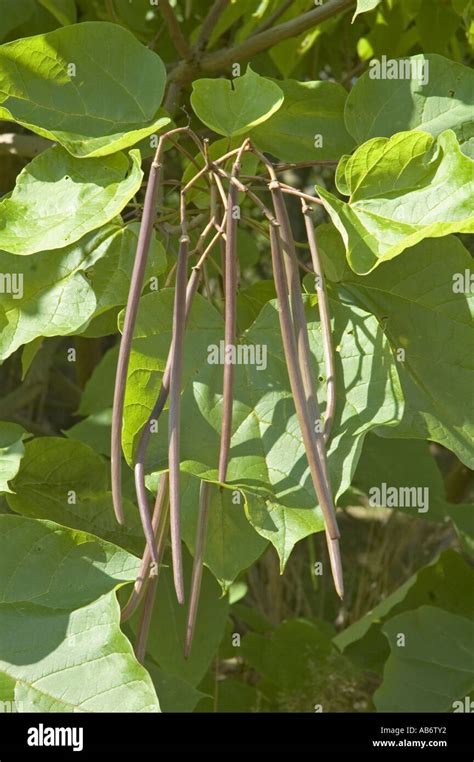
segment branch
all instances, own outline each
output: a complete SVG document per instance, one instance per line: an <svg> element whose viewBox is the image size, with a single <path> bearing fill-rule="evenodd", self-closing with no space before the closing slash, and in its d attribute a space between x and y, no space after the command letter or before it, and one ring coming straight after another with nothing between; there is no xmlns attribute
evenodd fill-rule
<svg viewBox="0 0 474 762"><path fill-rule="evenodd" d="M209 54L203 57L199 63L201 71L208 73L220 72L231 64L251 57L270 48L283 40L298 36L307 30L313 28L326 20L355 5L355 0L329 0L325 4L296 18L264 31L248 38L238 45Z"/></svg>
<svg viewBox="0 0 474 762"><path fill-rule="evenodd" d="M182 32L174 12L170 5L168 0L160 0L159 5L163 17L168 28L168 32L176 50L183 59L187 60L190 56L190 50L186 40Z"/></svg>

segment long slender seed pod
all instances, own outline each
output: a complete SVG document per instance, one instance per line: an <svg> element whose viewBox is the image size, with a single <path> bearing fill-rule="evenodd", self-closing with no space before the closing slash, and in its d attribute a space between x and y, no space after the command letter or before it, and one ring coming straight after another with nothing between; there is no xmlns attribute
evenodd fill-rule
<svg viewBox="0 0 474 762"><path fill-rule="evenodd" d="M156 497L152 521L153 528L156 539L158 560L154 565L156 570L161 562L162 555L164 550L166 533L169 515L168 486L168 472L161 475ZM143 597L150 576L151 568L151 556L149 546L146 544L139 571L131 594L121 613L121 622L128 620L134 613L138 607Z"/></svg>
<svg viewBox="0 0 474 762"><path fill-rule="evenodd" d="M140 618L137 633L137 637L134 650L136 658L139 663L144 664L146 652L146 648L150 629L151 621L157 588L158 577L154 574L149 580L145 593L145 599Z"/></svg>
<svg viewBox="0 0 474 762"><path fill-rule="evenodd" d="M139 301L143 285L143 281L152 233L160 165L155 156L151 167L145 199L142 221L126 310L117 368L113 405L111 455L112 491L114 508L117 520L120 524L124 524L124 517L121 490L121 441L122 421L126 381L131 345Z"/></svg>
<svg viewBox="0 0 474 762"><path fill-rule="evenodd" d="M144 475L145 457L153 423L159 419L168 398L169 393L172 351L171 346L168 356L159 394L151 413L142 431L135 456L134 472L136 493L141 513L148 510ZM202 266L215 241L219 238L219 233L217 233L192 270L186 289L185 312L185 322L187 322L194 296L199 284ZM222 231L225 224L225 217L220 227Z"/></svg>
<svg viewBox="0 0 474 762"><path fill-rule="evenodd" d="M314 389L309 340L299 277L298 266L290 220L284 199L276 177L273 172L273 179L269 186L272 194L276 216L280 225L280 236L287 283L289 288L292 319L295 334L297 354L308 408L313 424L314 437L322 467L326 473L324 493L325 497L324 502L329 515L327 522L330 536L338 538L338 530L332 503L332 497L326 467L326 455L323 438L321 433L316 425L320 419L318 400Z"/></svg>
<svg viewBox="0 0 474 762"><path fill-rule="evenodd" d="M208 521L211 491L212 486L209 482L201 481L200 491L198 521L197 524L191 586L184 652L184 658L188 659L191 649L195 628L203 569L203 561Z"/></svg>
<svg viewBox="0 0 474 762"><path fill-rule="evenodd" d="M317 397L314 389L309 340L300 283L299 274L290 220L281 190L278 186L278 182L273 181L270 185L277 218L281 224L280 231L285 269L290 291L290 300L297 352L308 409L313 426L313 437L323 478L324 495L317 494L325 520L329 554L335 587L342 599L343 593L340 583L342 579L342 568L338 543L339 532L333 502L323 434L319 429L320 415Z"/></svg>
<svg viewBox="0 0 474 762"><path fill-rule="evenodd" d="M323 347L327 380L327 402L324 429L324 436L326 445L330 439L331 429L334 418L336 406L336 376L334 354L330 318L328 297L326 292L324 274L319 254L313 222L311 215L311 209L302 199L302 208L314 272L316 276L316 285L323 342Z"/></svg>
<svg viewBox="0 0 474 762"><path fill-rule="evenodd" d="M327 488L325 474L315 443L314 432L306 402L306 396L298 361L296 342L288 294L288 285L282 261L282 249L279 229L271 226L270 231L272 260L275 284L279 306L279 317L284 350L296 410L302 434L313 483L327 526L331 517L330 511L332 504L327 505L326 500ZM330 559L338 558L338 532L336 523L334 537L330 535ZM337 592L342 597L341 575L336 562L336 567L333 574Z"/></svg>
<svg viewBox="0 0 474 762"><path fill-rule="evenodd" d="M169 395L172 349L170 348L159 394L151 413L142 431L135 457L135 482L137 494L142 494L145 489L144 480L144 466L147 446L150 438L152 424L158 420L163 410ZM225 226L226 217L224 215L220 228L202 254L199 260L192 270L188 283L186 291L185 318L187 322L195 294L199 285L202 269L209 253L217 241Z"/></svg>
<svg viewBox="0 0 474 762"><path fill-rule="evenodd" d="M184 589L180 521L180 431L181 409L181 391L184 339L185 321L186 275L189 240L186 227L186 201L185 194L182 190L180 199L182 230L179 248L175 290L173 317L173 333L171 351L170 390L170 400L168 430L168 449L170 492L170 520L174 583L178 602L184 603Z"/></svg>
<svg viewBox="0 0 474 762"><path fill-rule="evenodd" d="M225 335L224 339L225 349L223 380L223 408L220 447L218 474L218 480L225 483L228 463L231 433L233 402L233 389L234 367L232 362L228 358L228 351L232 352L236 339L236 328L237 268L237 218L234 214L234 209L237 205L238 199L238 192L235 184L230 182L227 209L227 235L225 245L224 291L225 299ZM248 141L244 141L233 165L231 177L237 179L240 169L241 156Z"/></svg>
<svg viewBox="0 0 474 762"><path fill-rule="evenodd" d="M121 491L121 437L126 380L133 335L153 229L156 201L161 180L162 170L161 158L165 141L176 134L186 132L202 151L202 143L192 130L187 127L181 127L169 131L161 136L150 171L145 198L139 236L127 303L117 366L114 394L111 439L111 480L114 510L117 520L120 524L124 524L124 516ZM150 526L146 528L149 535Z"/></svg>

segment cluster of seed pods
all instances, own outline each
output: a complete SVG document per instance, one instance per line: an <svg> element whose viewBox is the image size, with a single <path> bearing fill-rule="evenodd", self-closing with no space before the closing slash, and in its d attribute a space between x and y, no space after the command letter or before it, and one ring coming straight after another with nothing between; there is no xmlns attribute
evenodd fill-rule
<svg viewBox="0 0 474 762"><path fill-rule="evenodd" d="M309 205L320 201L279 181L276 167L246 139L241 146L212 161L209 157L208 146L188 127L181 127L162 134L150 170L145 197L139 237L126 309L116 375L112 423L111 468L114 509L118 522L124 524L121 485L121 440L126 380L134 330L154 226L157 201L163 179L163 157L166 140L179 148L178 136L184 134L195 143L203 158L203 166L180 191L180 234L177 261L173 270L175 281L172 340L157 400L141 433L134 458L134 471L136 495L146 543L141 565L133 590L122 611L122 621L129 619L143 601L135 650L138 660L144 660L160 565L167 538L170 533L174 583L178 602L185 603L180 523L180 416L184 338L187 320L207 256L220 239L224 255L225 347L234 346L237 340L236 318L237 276L237 217L231 213L238 203L238 193L245 193L268 220L273 272L285 360L312 481L324 519L330 563L336 591L343 597L343 582L339 546L339 535L327 465L326 451L335 410L335 371L328 303ZM327 402L324 429L320 427L320 414L314 380L295 244L284 196L289 193L300 197L317 291L327 379ZM201 480L194 558L188 609L184 656L190 655L199 601L211 491L216 485ZM145 456L153 424L158 420L169 397L168 444L168 470L161 474L153 510L150 515L144 472ZM210 219L200 235L196 247L190 252L187 219L187 197L190 190L202 177L208 183L210 195ZM223 408L217 482L226 484L232 424L234 365L226 361L223 374ZM271 195L272 209L267 207L241 176L242 155L253 152L267 173L267 178L248 176L252 181L265 182ZM230 174L222 167L230 160L233 165ZM195 261L188 280L188 262ZM223 210L221 220L218 213L220 204ZM206 247L206 240L212 232L213 236Z"/></svg>

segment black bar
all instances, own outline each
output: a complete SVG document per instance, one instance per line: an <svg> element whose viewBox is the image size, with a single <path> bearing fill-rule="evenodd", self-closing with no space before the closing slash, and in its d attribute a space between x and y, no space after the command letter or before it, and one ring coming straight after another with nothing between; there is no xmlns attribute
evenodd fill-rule
<svg viewBox="0 0 474 762"><path fill-rule="evenodd" d="M237 748L261 746L268 748L294 747L328 752L332 751L359 752L377 758L411 756L427 760L451 757L460 762L473 760L473 719L471 714L342 714L272 714L266 713L256 714L46 714L0 714L0 762L17 762L19 753L29 759L93 759L100 755L108 762L106 755L136 753L142 750L155 754L162 748L218 747L222 753ZM73 752L72 746L49 746L49 740L81 746L80 728L82 732L83 748ZM42 742L42 746L28 745L28 738L33 742ZM66 729L57 736L55 728Z"/></svg>

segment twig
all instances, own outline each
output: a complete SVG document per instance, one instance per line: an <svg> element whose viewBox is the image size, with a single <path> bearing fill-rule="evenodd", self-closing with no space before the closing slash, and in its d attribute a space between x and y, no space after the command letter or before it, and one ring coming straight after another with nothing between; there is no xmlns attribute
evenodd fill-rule
<svg viewBox="0 0 474 762"><path fill-rule="evenodd" d="M273 26L274 23L290 8L294 1L295 0L284 0L280 6L253 32L251 36L253 36L262 32Z"/></svg>
<svg viewBox="0 0 474 762"><path fill-rule="evenodd" d="M304 216L309 246L315 275L321 326L327 381L327 397L326 414L324 428L324 436L326 444L329 442L331 430L336 408L336 377L334 355L329 309L329 304L325 284L324 274L318 249L315 231L311 215L311 209L302 199L302 212Z"/></svg>
<svg viewBox="0 0 474 762"><path fill-rule="evenodd" d="M191 52L174 12L170 5L168 0L159 0L159 7L168 29L170 37L176 50L183 59L186 60L190 57Z"/></svg>
<svg viewBox="0 0 474 762"><path fill-rule="evenodd" d="M199 508L195 542L190 598L187 621L186 635L184 651L184 657L186 660L189 656L192 644L195 628L203 569L203 562L209 513L211 486L210 482L201 481L200 489Z"/></svg>
<svg viewBox="0 0 474 762"><path fill-rule="evenodd" d="M216 0L208 12L203 22L194 48L195 52L200 53L206 48L213 31L221 15L228 5L230 0Z"/></svg>

